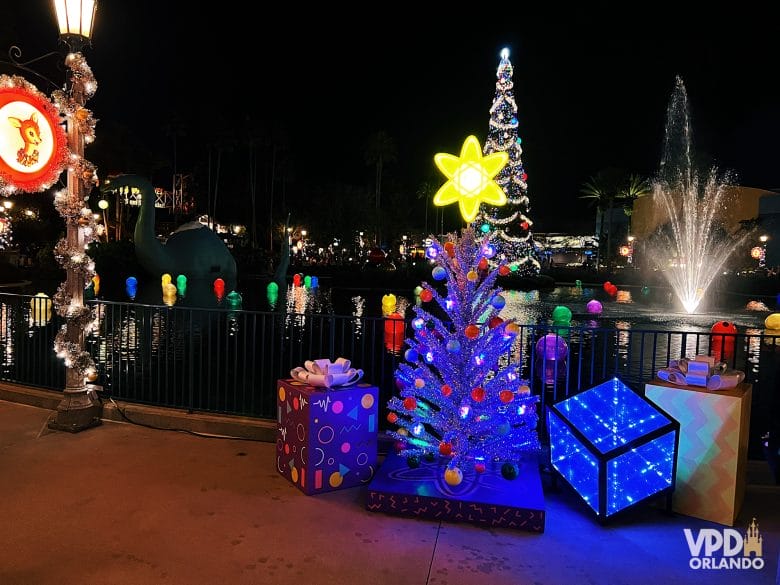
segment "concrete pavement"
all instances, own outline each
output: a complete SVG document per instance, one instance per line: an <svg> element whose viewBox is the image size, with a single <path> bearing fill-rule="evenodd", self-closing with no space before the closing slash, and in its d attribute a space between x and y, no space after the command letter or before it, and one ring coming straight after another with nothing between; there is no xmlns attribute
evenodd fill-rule
<svg viewBox="0 0 780 585"><path fill-rule="evenodd" d="M690 555L682 529L723 528L719 525L642 506L605 527L597 524L577 496L564 486L556 491L546 486L547 521L544 535L372 513L365 510L365 488L353 488L312 496L302 494L275 471L275 444L250 440L208 438L110 421L78 434L51 431L46 426L51 410L0 400L0 585L127 585L160 584L205 585L279 584L312 585L343 584L375 585L550 584L765 584L776 583L780 532L780 487L750 484L736 528L742 533L754 516L763 535L764 570L690 570Z"/></svg>

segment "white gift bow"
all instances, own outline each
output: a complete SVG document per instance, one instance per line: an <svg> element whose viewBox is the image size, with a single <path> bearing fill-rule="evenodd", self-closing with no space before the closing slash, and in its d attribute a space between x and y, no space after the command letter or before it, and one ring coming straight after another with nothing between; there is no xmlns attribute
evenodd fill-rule
<svg viewBox="0 0 780 585"><path fill-rule="evenodd" d="M359 369L350 368L350 361L344 358L338 358L333 364L328 360L309 360L305 362L305 367L295 367L290 373L293 378L299 381L318 387L347 387L352 385L359 381L363 375L363 371ZM334 380L348 374L352 380L345 383L336 384Z"/></svg>

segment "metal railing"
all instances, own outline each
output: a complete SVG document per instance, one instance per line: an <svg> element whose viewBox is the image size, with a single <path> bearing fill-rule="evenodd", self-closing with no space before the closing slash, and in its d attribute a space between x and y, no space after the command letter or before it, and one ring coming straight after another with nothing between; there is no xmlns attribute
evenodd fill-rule
<svg viewBox="0 0 780 585"><path fill-rule="evenodd" d="M104 394L121 400L189 410L242 415L266 419L276 419L276 382L309 359L345 357L365 372L363 381L379 386L381 407L397 390L393 376L406 348L404 340L413 337L410 322L376 317L203 309L94 301L100 327L87 338L85 346L99 366L99 380ZM522 325L509 353L502 358L503 363L515 363L543 407L616 376L639 393L671 359L702 354L712 355L746 374L746 382L753 384L751 427L751 453L759 457L760 437L780 420L780 337L739 333L735 335L654 330ZM53 341L61 321L50 307L48 299L20 295L0 294L0 380L58 390L64 388L64 367L53 351ZM543 442L546 438L546 424L542 415L539 429Z"/></svg>

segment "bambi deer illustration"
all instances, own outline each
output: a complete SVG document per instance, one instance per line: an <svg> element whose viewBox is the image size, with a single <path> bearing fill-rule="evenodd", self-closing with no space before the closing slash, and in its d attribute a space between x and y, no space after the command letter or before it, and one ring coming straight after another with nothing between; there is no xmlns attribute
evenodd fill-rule
<svg viewBox="0 0 780 585"><path fill-rule="evenodd" d="M31 166L38 162L39 150L35 147L42 143L37 117L37 113L33 112L29 119L24 120L14 117L9 117L8 120L14 127L19 129L21 137L24 143L23 147L18 150L17 157L17 161L24 166Z"/></svg>

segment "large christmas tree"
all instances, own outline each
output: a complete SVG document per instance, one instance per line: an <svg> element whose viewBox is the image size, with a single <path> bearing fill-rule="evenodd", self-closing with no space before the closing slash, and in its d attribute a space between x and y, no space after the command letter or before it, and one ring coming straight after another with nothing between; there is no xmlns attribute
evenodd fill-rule
<svg viewBox="0 0 780 585"><path fill-rule="evenodd" d="M504 261L490 268L496 252L490 233L477 237L473 227L465 227L460 237L451 234L443 245L434 239L427 255L435 261L432 278L447 285L444 293L426 282L420 295L423 305L416 308L413 321L414 339L407 339L406 361L397 368L396 381L401 393L389 401L388 421L398 427L389 433L397 439L400 452L414 468L422 456L441 456L449 459L444 478L448 484L457 485L462 481L464 465L472 465L477 473L484 472L487 466L501 461L501 474L509 480L517 476L519 460L526 454L538 450L536 396L531 395L528 384L521 379L517 365L509 360L511 347L519 330L517 323L504 320L498 315L506 302L494 282L499 274L508 274L509 269ZM499 153L483 156L477 139L472 136L465 140L460 157L442 153L435 157L436 164L449 180L437 192L433 202L440 206L458 201L465 222L473 222L481 201L501 206L506 198L494 178L507 163L507 154Z"/></svg>
<svg viewBox="0 0 780 585"><path fill-rule="evenodd" d="M507 195L507 204L503 207L483 205L477 223L483 231L490 230L496 234L499 256L507 262L511 270L522 275L534 275L539 273L540 267L534 248L532 234L533 221L529 218L530 202L528 195L527 175L522 164L522 141L518 133L518 110L513 91L513 68L509 58L509 52L506 48L501 51L501 58L497 72L496 92L490 112L489 133L484 149L485 154L506 151L510 160L495 180Z"/></svg>

